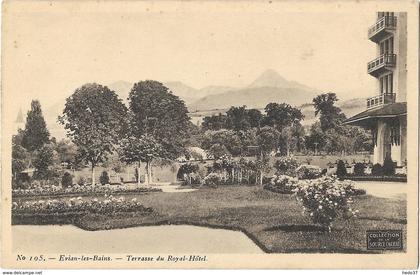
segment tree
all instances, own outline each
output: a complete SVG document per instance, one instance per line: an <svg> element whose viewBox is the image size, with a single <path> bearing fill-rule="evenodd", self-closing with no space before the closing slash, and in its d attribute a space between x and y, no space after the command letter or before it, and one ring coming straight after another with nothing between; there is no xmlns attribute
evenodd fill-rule
<svg viewBox="0 0 420 275"><path fill-rule="evenodd" d="M203 120L202 125L201 125L203 130L205 131L210 130L220 130L226 128L227 128L227 116L220 113L218 115L208 116L204 117Z"/></svg>
<svg viewBox="0 0 420 275"><path fill-rule="evenodd" d="M251 125L250 124L248 114L248 110L247 112L246 106L236 107L232 106L227 112L227 125L229 129L233 129L234 131L238 131L245 130L249 129Z"/></svg>
<svg viewBox="0 0 420 275"><path fill-rule="evenodd" d="M46 126L46 123L43 116L40 103L38 100L32 100L31 105L31 110L27 114L26 122L25 127L22 138L22 146L30 152L34 152L36 150L41 148L45 144L49 142L49 138L50 134Z"/></svg>
<svg viewBox="0 0 420 275"><path fill-rule="evenodd" d="M188 112L184 102L178 97L172 94L169 89L159 82L150 80L137 82L133 87L129 95L129 105L132 116L130 125L133 135L140 137L146 134L152 136L156 142L160 144L162 157L168 159L175 159L185 153L185 143L188 136L189 124L190 119L187 114Z"/></svg>
<svg viewBox="0 0 420 275"><path fill-rule="evenodd" d="M209 152L209 153L215 157L214 153L217 152L216 155L220 155L223 152L227 152L234 156L240 155L242 147L240 136L239 138L240 133L237 133L232 130L227 130L223 129L218 131L207 131L203 137L202 144L202 148Z"/></svg>
<svg viewBox="0 0 420 275"><path fill-rule="evenodd" d="M320 122L315 122L315 123L311 125L310 131L309 135L305 137L305 143L306 149L312 150L316 153L315 154L319 152L320 150L324 148L325 144L326 137L323 131L322 131Z"/></svg>
<svg viewBox="0 0 420 275"><path fill-rule="evenodd" d="M67 99L63 113L63 116L59 117L60 123L64 125L67 131L67 135L78 148L78 153L81 159L90 163L92 175L92 185L95 185L95 176L94 169L98 164L106 159L107 155L111 153L126 129L127 108L118 97L115 92L110 90L108 87L94 83L92 84L86 84L79 88Z"/></svg>
<svg viewBox="0 0 420 275"><path fill-rule="evenodd" d="M257 137L257 141L259 148L261 152L264 156L268 155L270 152L275 151L278 147L280 132L275 129L275 128L267 126L263 127L262 127L258 133Z"/></svg>
<svg viewBox="0 0 420 275"><path fill-rule="evenodd" d="M345 115L341 111L341 109L333 105L338 101L338 99L335 93L326 93L319 95L313 99L313 103L315 110L315 116L321 115L320 116L321 129L325 132L329 129L332 129L337 127L346 119Z"/></svg>
<svg viewBox="0 0 420 275"><path fill-rule="evenodd" d="M133 136L128 136L121 140L121 154L122 160L128 163L138 163L137 174L140 175L140 166L141 162L145 162L147 174L146 181L148 184L152 184L152 171L151 162L155 159L161 157L163 149L153 136L149 135L144 135L139 137ZM140 176L137 176L138 184L140 184Z"/></svg>
<svg viewBox="0 0 420 275"><path fill-rule="evenodd" d="M293 125L300 122L304 117L300 110L289 105L285 103L280 104L276 103L269 103L265 108L266 113L265 124L266 125L274 127L278 130L281 131L284 127Z"/></svg>
<svg viewBox="0 0 420 275"><path fill-rule="evenodd" d="M34 174L34 177L38 179L49 179L53 176L52 174L56 172L51 169L50 169L54 164L54 149L52 145L48 144L46 144L36 152L33 164L36 170Z"/></svg>
<svg viewBox="0 0 420 275"><path fill-rule="evenodd" d="M264 117L260 110L256 109L249 109L248 111L247 109L247 114L250 126L250 127L254 128L256 127L260 127Z"/></svg>

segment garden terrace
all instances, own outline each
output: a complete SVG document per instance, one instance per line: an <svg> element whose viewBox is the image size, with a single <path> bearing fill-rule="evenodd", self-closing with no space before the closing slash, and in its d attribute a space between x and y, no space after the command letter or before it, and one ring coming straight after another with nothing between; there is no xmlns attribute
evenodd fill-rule
<svg viewBox="0 0 420 275"><path fill-rule="evenodd" d="M134 215L128 212L120 212L111 215L107 214L89 213L69 220L56 220L50 214L48 223L74 224L79 227L88 230L100 230L150 225L173 224L186 224L229 229L242 231L266 252L271 253L373 253L366 250L366 230L373 228L402 229L406 237L406 198L387 199L364 195L354 197L353 208L360 211L358 216L350 220L338 220L333 224L331 232L326 232L324 228L314 225L307 215L302 213L302 208L294 196L276 193L265 190L258 186L221 186L217 188L202 188L196 191L187 193L174 193L152 192L142 195L134 194L126 195L124 200L129 201L134 198L146 208L152 208L153 212L146 215ZM22 214L12 212L12 224L37 224L42 221L47 221L45 215L41 217L35 213ZM16 197L14 201L20 200Z"/></svg>

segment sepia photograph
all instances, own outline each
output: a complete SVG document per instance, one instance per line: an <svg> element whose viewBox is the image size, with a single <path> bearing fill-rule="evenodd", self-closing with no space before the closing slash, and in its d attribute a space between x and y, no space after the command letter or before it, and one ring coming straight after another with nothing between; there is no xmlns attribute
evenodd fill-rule
<svg viewBox="0 0 420 275"><path fill-rule="evenodd" d="M419 4L413 1L237 1L44 1L8 0L2 4L2 266L10 268L349 268L418 268L418 78Z"/></svg>

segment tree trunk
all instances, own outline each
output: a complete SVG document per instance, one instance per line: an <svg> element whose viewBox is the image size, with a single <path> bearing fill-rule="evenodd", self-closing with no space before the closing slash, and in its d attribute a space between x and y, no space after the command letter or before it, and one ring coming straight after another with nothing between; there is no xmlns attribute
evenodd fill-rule
<svg viewBox="0 0 420 275"><path fill-rule="evenodd" d="M263 183L263 174L261 170L260 172L260 185L264 184Z"/></svg>
<svg viewBox="0 0 420 275"><path fill-rule="evenodd" d="M92 164L91 170L92 182L92 186L95 186L95 176L94 169L94 165Z"/></svg>
<svg viewBox="0 0 420 275"><path fill-rule="evenodd" d="M149 185L153 183L152 179L152 175L151 162L149 161L146 163L147 167L147 179L148 177L147 181Z"/></svg>
<svg viewBox="0 0 420 275"><path fill-rule="evenodd" d="M139 188L141 184L140 177L141 179L140 174L141 163L139 160L138 165L137 169L136 167L137 171L137 184Z"/></svg>

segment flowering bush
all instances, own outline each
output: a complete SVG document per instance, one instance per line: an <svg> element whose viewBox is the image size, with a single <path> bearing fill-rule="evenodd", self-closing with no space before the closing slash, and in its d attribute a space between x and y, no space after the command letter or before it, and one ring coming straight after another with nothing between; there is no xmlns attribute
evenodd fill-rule
<svg viewBox="0 0 420 275"><path fill-rule="evenodd" d="M276 174L279 175L296 176L296 170L299 165L296 159L295 159L291 157L282 157L276 161L274 165L274 167L276 170Z"/></svg>
<svg viewBox="0 0 420 275"><path fill-rule="evenodd" d="M352 198L356 191L350 181L338 181L338 179L334 177L324 177L314 180L300 181L295 191L296 192L297 200L303 204L304 211L307 211L313 222L326 226L330 229L331 224L337 217L341 216L347 218L347 217L356 216L358 210L352 210L349 205L352 203Z"/></svg>
<svg viewBox="0 0 420 275"><path fill-rule="evenodd" d="M320 167L311 165L300 165L296 170L297 175L299 179L315 179L321 176L322 171Z"/></svg>
<svg viewBox="0 0 420 275"><path fill-rule="evenodd" d="M298 179L289 176L283 175L279 175L281 176L274 176L268 184L264 186L264 188L274 192L285 194L291 194L296 188L298 183Z"/></svg>
<svg viewBox="0 0 420 275"><path fill-rule="evenodd" d="M37 201L24 201L13 202L12 207L12 214L55 214L72 212L70 213L81 213L79 214L87 213L110 214L120 212L145 212L149 213L153 211L151 208L147 208L138 202L135 198L127 202L124 197L115 198L111 195L109 196L105 195L104 199L100 200L96 198L84 200L80 197L75 197L68 199L39 200Z"/></svg>
<svg viewBox="0 0 420 275"><path fill-rule="evenodd" d="M221 184L223 183L223 179L221 175L217 173L209 173L204 179L203 185L209 186L212 187L216 187Z"/></svg>
<svg viewBox="0 0 420 275"><path fill-rule="evenodd" d="M49 195L80 194L87 195L104 194L127 193L147 192L154 191L161 191L161 189L153 188L142 187L130 188L125 185L120 185L112 186L108 184L106 185L80 185L76 184L71 186L67 188L60 188L59 186L51 185L35 185L29 189L16 189L12 190L12 194L14 197L23 196L40 196Z"/></svg>

